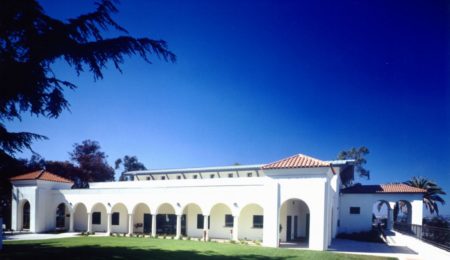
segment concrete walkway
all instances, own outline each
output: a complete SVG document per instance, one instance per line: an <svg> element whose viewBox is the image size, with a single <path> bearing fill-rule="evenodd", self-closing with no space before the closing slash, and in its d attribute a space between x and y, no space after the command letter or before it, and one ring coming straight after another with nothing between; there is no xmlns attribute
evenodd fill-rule
<svg viewBox="0 0 450 260"><path fill-rule="evenodd" d="M430 259L435 260L446 259L450 259L450 252L447 251L420 240L414 237L402 234L396 231L392 231L392 235L388 236L388 241L390 245L395 246L406 247L413 248L417 253L416 258L405 258L408 259Z"/></svg>
<svg viewBox="0 0 450 260"><path fill-rule="evenodd" d="M340 239L334 239L331 245L328 250L339 253L357 254L364 255L374 255L388 257L393 257L397 258L401 260L406 259L421 259L419 258L415 258L418 254L418 253L405 246L390 246L383 243L376 243L356 241L352 240Z"/></svg>
<svg viewBox="0 0 450 260"><path fill-rule="evenodd" d="M44 234L46 233L38 234L31 233L21 234L12 234L14 235L9 234L5 234L4 239L4 241L8 241L31 240L51 239L55 239L73 237L77 236L81 233L77 232L63 232L65 233L53 234ZM97 233L94 235L89 235L92 236L107 236L107 234L105 233Z"/></svg>
<svg viewBox="0 0 450 260"><path fill-rule="evenodd" d="M328 251L334 251L334 252L355 254L368 255L375 255L389 257L395 257L401 260L439 260L450 259L450 252L441 249L431 245L413 237L404 235L394 231L387 237L388 245L381 243L362 242L342 239L334 239Z"/></svg>

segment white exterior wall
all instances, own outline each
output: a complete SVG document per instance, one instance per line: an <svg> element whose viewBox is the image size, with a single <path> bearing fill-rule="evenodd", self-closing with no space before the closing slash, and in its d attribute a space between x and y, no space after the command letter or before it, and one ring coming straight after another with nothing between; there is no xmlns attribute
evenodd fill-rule
<svg viewBox="0 0 450 260"><path fill-rule="evenodd" d="M203 237L203 228L197 228L197 214L210 215L210 228L207 235L211 238L262 240L264 246L278 247L280 242L286 241L287 215L298 218L297 237L305 237L309 232L309 249L325 250L338 232L352 232L371 228L372 204L381 199L387 199L378 194L339 194L340 180L329 167L253 171L253 177L236 177L241 175L245 176L249 171L234 171L219 173L223 178L198 178L140 181L91 183L89 189L70 189L70 185L41 181L17 181L13 183L13 210L12 219L13 227L20 228L20 204L25 198L29 201L31 208L30 232L42 232L54 230L56 222L56 208L62 202L69 208L67 213L74 219L73 227L75 231L87 231L90 226L94 232L106 232L108 228L108 215L115 211L120 213L119 225L111 225L111 232L129 233L130 224L143 223L143 213L186 215L186 235L192 237ZM412 224L422 224L422 209L421 194L395 195L389 194L393 202L410 198L413 213ZM87 225L90 214L97 211L101 211L101 225ZM263 215L263 228L253 228L253 215ZM225 213L235 217L234 227L225 227ZM349 215L349 206L360 206L361 215ZM306 214L310 216L310 231L306 227ZM142 228L135 229L131 226L133 232L143 232ZM238 233L233 238L231 230ZM228 178L229 172L234 174L232 178ZM286 207L286 201L292 202ZM336 227L339 220L340 228ZM70 223L70 217L65 224ZM280 233L280 223L283 229Z"/></svg>
<svg viewBox="0 0 450 260"><path fill-rule="evenodd" d="M56 208L60 203L64 203L68 206L71 217L74 217L74 231L86 231L89 225L87 223L88 215L97 211L101 211L101 225L91 224L93 232L106 232L108 227L108 213L120 211L120 225L111 227L111 232L128 232L128 217L139 203L145 204L152 213L169 213L181 215L184 209L187 216L187 236L200 237L204 234L202 229L197 229L197 214L210 215L210 228L208 232L209 238L223 238L230 239L232 227L225 227L225 214L236 216L238 220L236 229L239 239L263 240L263 244L274 247L278 246L279 226L279 213L280 205L285 201L291 199L300 199L306 203L311 215L311 226L318 225L310 235L310 248L322 250L326 248L324 222L326 221L325 208L327 177L328 168L314 168L277 171L270 172L271 177L195 179L98 183L91 183L89 189L70 189L43 182L39 183L37 187L21 187L17 189L30 201L32 216L36 221L39 228L32 231L41 232L54 230L56 222ZM253 215L264 215L264 228L252 228ZM38 198L39 210L34 218L33 214L34 197L36 193ZM304 215L299 215L299 235L305 228L302 223L306 213L302 211ZM132 223L138 223L143 213L137 210ZM184 207L191 203L195 203L199 208L192 206ZM241 210L248 205L254 205L246 209ZM118 203L124 204L116 209ZM259 172L260 177L266 173Z"/></svg>
<svg viewBox="0 0 450 260"><path fill-rule="evenodd" d="M84 204L78 204L72 211L72 216L74 216L74 231L81 232L86 232L88 229L87 221L88 221L87 209Z"/></svg>
<svg viewBox="0 0 450 260"><path fill-rule="evenodd" d="M227 206L226 205L221 203L221 204L217 205L213 207L210 213L210 222L209 237L211 238L232 239L232 231L233 227L226 227L225 224L225 216L226 214L231 215L233 215L231 209Z"/></svg>
<svg viewBox="0 0 450 260"><path fill-rule="evenodd" d="M340 194L340 203L339 218L340 220L339 233L350 233L354 232L367 231L372 228L372 219L373 205L380 200L386 200L391 206L392 211L392 205L401 200L408 201L412 206L412 224L422 225L422 194L418 193L418 194L407 193L403 194L388 194L390 193L383 194L380 193L376 194ZM360 214L350 214L349 209L352 207L360 207Z"/></svg>
<svg viewBox="0 0 450 260"><path fill-rule="evenodd" d="M265 175L272 178L279 183L280 200L279 198L280 204L291 199L299 199L306 203L309 209L310 215L310 226L314 228L314 232L309 232L309 249L324 250L327 248L326 231L330 226L327 222L327 212L326 208L332 203L327 203L327 185L329 185L328 180L330 172L330 168L310 168L308 169L290 169L265 171ZM278 218L277 229L277 234L280 221L283 222L284 220ZM287 225L282 225L284 230ZM282 241L286 238L281 237ZM274 223L270 223L272 226Z"/></svg>
<svg viewBox="0 0 450 260"><path fill-rule="evenodd" d="M241 211L239 215L238 238L246 240L258 240L262 241L263 237L263 228L259 228L253 227L253 215L264 215L264 211L262 207L256 204L251 204L244 207Z"/></svg>
<svg viewBox="0 0 450 260"><path fill-rule="evenodd" d="M17 231L22 230L22 210L24 202L27 201L30 203L30 232L39 232L39 227L36 228L35 213L36 215L36 200L37 186L27 186L30 185L35 185L35 181L23 181L23 186L19 188L13 185L12 194L12 216L11 221L12 225L12 229L17 230Z"/></svg>
<svg viewBox="0 0 450 260"><path fill-rule="evenodd" d="M111 214L114 213L119 213L119 225L111 225L111 232L116 233L128 233L128 226L129 222L128 215L128 211L124 204L118 203L112 207Z"/></svg>
<svg viewBox="0 0 450 260"><path fill-rule="evenodd" d="M88 214L92 214L95 212L100 212L100 224L92 224L92 231L95 232L106 232L107 230L108 211L107 210L105 206L104 205L106 204L96 203L89 211L89 206L88 209ZM90 218L93 219L93 218L94 217Z"/></svg>
<svg viewBox="0 0 450 260"><path fill-rule="evenodd" d="M203 235L203 227L197 228L197 216L199 213L203 219L203 217L204 213L200 210L202 209L197 205L189 204L185 209L183 213L186 214L186 235L190 237L202 237Z"/></svg>

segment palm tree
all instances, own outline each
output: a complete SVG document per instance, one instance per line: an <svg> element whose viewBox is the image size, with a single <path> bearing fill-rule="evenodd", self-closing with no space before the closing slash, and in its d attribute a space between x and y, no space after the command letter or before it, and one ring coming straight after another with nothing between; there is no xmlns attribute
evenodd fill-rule
<svg viewBox="0 0 450 260"><path fill-rule="evenodd" d="M445 203L444 199L438 195L446 195L442 188L435 183L435 182L424 177L414 177L410 180L405 182L404 183L410 186L420 188L426 190L426 192L423 197L423 202L428 210L429 210L432 215L435 211L438 216L439 215L438 202L444 205Z"/></svg>

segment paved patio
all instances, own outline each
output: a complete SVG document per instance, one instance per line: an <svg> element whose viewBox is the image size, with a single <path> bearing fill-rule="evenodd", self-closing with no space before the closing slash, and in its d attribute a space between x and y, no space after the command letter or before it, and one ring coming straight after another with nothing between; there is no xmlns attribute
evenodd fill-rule
<svg viewBox="0 0 450 260"><path fill-rule="evenodd" d="M423 260L434 259L432 260L450 259L450 252L441 249L424 242L413 237L407 236L394 231L387 237L388 245L381 243L362 242L342 239L334 239L328 251L340 252L338 253L349 253L365 255L376 255L390 257L395 257L401 260Z"/></svg>

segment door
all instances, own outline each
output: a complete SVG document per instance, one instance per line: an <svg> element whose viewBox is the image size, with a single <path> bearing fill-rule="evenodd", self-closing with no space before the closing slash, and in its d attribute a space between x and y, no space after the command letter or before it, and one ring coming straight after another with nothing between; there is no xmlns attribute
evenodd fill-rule
<svg viewBox="0 0 450 260"><path fill-rule="evenodd" d="M152 218L151 214L144 214L143 223L143 232L146 233L150 233L151 231L151 224Z"/></svg>
<svg viewBox="0 0 450 260"><path fill-rule="evenodd" d="M286 227L286 241L291 241L291 236L292 232L291 234L292 224L292 216L287 216Z"/></svg>
<svg viewBox="0 0 450 260"><path fill-rule="evenodd" d="M295 241L298 237L298 216L294 216L294 239Z"/></svg>
<svg viewBox="0 0 450 260"><path fill-rule="evenodd" d="M306 221L305 230L306 228L305 232L306 240L309 241L309 237L310 223L310 215L308 212L306 215Z"/></svg>
<svg viewBox="0 0 450 260"><path fill-rule="evenodd" d="M30 205L28 201L23 205L22 228L23 229L29 229L30 227Z"/></svg>
<svg viewBox="0 0 450 260"><path fill-rule="evenodd" d="M184 213L181 218L181 233L183 236L187 236L186 221L187 221L186 216Z"/></svg>

